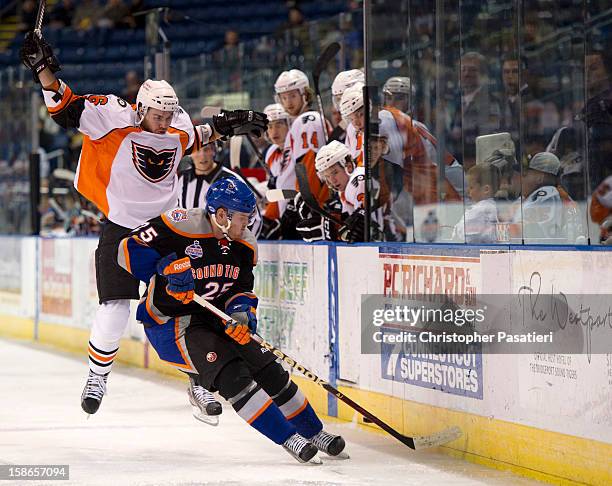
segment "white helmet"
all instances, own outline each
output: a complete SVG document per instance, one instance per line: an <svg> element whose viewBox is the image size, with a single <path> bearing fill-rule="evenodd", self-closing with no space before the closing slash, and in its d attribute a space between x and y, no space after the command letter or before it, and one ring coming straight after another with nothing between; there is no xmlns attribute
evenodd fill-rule
<svg viewBox="0 0 612 486"><path fill-rule="evenodd" d="M384 95L402 94L411 95L411 81L409 77L402 77L396 76L388 79L385 83L382 90Z"/></svg>
<svg viewBox="0 0 612 486"><path fill-rule="evenodd" d="M149 108L154 108L163 111L170 111L174 112L178 110L179 105L178 98L174 90L169 83L164 80L155 80L147 79L141 86L138 91L136 100L137 114L137 119L136 124L139 125L145 117Z"/></svg>
<svg viewBox="0 0 612 486"><path fill-rule="evenodd" d="M364 83L358 82L346 90L345 90L341 98L339 109L342 117L347 120L348 116L354 113L359 109L364 106L363 91Z"/></svg>
<svg viewBox="0 0 612 486"><path fill-rule="evenodd" d="M342 168L346 166L347 160L350 160L351 155L347 146L338 141L334 140L321 148L316 154L315 163L316 170L319 174L323 171L331 167L337 163L341 164Z"/></svg>
<svg viewBox="0 0 612 486"><path fill-rule="evenodd" d="M282 120L285 120L288 124L291 116L287 113L282 105L278 103L274 104L270 104L265 107L263 111L267 116L268 120L271 122Z"/></svg>
<svg viewBox="0 0 612 486"><path fill-rule="evenodd" d="M361 70L355 69L340 72L335 78L331 86L333 103L335 108L338 110L342 95L344 91L358 82L365 83L365 75Z"/></svg>
<svg viewBox="0 0 612 486"><path fill-rule="evenodd" d="M305 73L296 69L291 69L291 70L282 72L278 77L274 85L275 93L279 94L298 89L301 95L305 93L305 88L309 87L309 80Z"/></svg>

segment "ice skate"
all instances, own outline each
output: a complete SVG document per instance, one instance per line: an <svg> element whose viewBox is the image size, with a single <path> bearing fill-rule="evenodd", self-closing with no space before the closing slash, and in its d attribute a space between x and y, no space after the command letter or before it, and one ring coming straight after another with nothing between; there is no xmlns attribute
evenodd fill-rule
<svg viewBox="0 0 612 486"><path fill-rule="evenodd" d="M331 434L323 430L322 430L317 434L309 439L312 444L316 446L318 450L332 457L339 459L348 459L351 457L344 450L346 444L344 440L341 436Z"/></svg>
<svg viewBox="0 0 612 486"><path fill-rule="evenodd" d="M309 441L300 435L296 433L284 441L283 448L288 452L297 460L302 463L318 464L322 464L321 459L317 456L318 449Z"/></svg>
<svg viewBox="0 0 612 486"><path fill-rule="evenodd" d="M220 402L216 400L215 396L209 391L200 385L196 384L194 380L190 377L190 386L188 389L189 400L192 406L193 414L194 418L200 421L213 426L217 426L219 422L219 416L222 412L222 406Z"/></svg>
<svg viewBox="0 0 612 486"><path fill-rule="evenodd" d="M107 375L98 375L90 370L85 387L82 394L81 401L81 408L88 414L95 414L99 408L103 397L106 393L106 389Z"/></svg>

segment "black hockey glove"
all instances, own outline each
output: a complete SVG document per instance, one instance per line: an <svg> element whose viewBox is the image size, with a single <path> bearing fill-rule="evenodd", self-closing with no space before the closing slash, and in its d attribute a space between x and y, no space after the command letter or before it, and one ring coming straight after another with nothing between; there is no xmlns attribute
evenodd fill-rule
<svg viewBox="0 0 612 486"><path fill-rule="evenodd" d="M23 64L32 71L33 77L35 82L40 83L38 76L42 70L48 67L54 73L61 70L59 62L55 56L51 47L47 42L32 31L26 33L23 44L20 50L20 57Z"/></svg>
<svg viewBox="0 0 612 486"><path fill-rule="evenodd" d="M316 215L312 217L301 221L296 225L296 228L303 240L307 242L324 241L335 241L337 238L336 224L328 219L319 215Z"/></svg>
<svg viewBox="0 0 612 486"><path fill-rule="evenodd" d="M301 200L301 195L298 193L294 199L288 201L284 212L281 218L281 223L280 228L283 240L298 240L302 238L296 230L296 226L300 220L296 203L299 205L299 201Z"/></svg>
<svg viewBox="0 0 612 486"><path fill-rule="evenodd" d="M262 219L262 230L260 236L261 239L266 240L278 240L282 237L281 226L281 221L278 219L271 219L264 216Z"/></svg>
<svg viewBox="0 0 612 486"><path fill-rule="evenodd" d="M363 208L359 208L344 221L347 227L342 230L340 234L340 239L349 242L360 242L364 241L365 219L365 212Z"/></svg>
<svg viewBox="0 0 612 486"><path fill-rule="evenodd" d="M236 135L252 135L256 137L260 137L267 130L268 122L267 116L263 113L250 110L238 110L230 111L222 110L221 114L213 116L213 127L222 137L230 137Z"/></svg>

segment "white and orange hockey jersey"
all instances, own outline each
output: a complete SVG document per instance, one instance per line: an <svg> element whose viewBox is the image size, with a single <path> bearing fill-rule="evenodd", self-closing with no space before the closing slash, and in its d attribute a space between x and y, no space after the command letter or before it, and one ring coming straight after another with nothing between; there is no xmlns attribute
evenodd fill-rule
<svg viewBox="0 0 612 486"><path fill-rule="evenodd" d="M351 215L359 208L364 208L365 190L365 167L356 167L350 175L349 180L344 191L340 193L340 198L342 205L342 212ZM378 224L381 229L383 226L383 208L379 207L372 212L372 220ZM372 191L374 195L374 200L378 200L379 192L379 184L376 180L372 180Z"/></svg>
<svg viewBox="0 0 612 486"><path fill-rule="evenodd" d="M284 149L273 143L267 150L265 156L265 164L269 169L272 177L276 178L276 188L283 189L293 189L295 186L295 181L288 187L279 187L279 178L281 178L281 184L287 184L282 179L282 175L286 172L287 166L284 162L283 150ZM270 219L279 219L281 215L279 204L278 202L271 202L266 205L264 216Z"/></svg>
<svg viewBox="0 0 612 486"><path fill-rule="evenodd" d="M76 127L84 136L74 184L79 193L95 204L110 221L127 228L134 228L174 207L178 196L177 168L184 154L208 142L212 132L208 125L194 127L190 117L180 108L175 114L168 132L163 135L147 132L136 126L136 112L134 107L115 95L76 95L62 81L58 92L43 90L44 100L53 119L65 128Z"/></svg>
<svg viewBox="0 0 612 486"><path fill-rule="evenodd" d="M295 164L299 162L305 165L310 188L317 201L322 205L329 199L329 191L326 185L317 176L315 165L315 156L318 151L325 143L325 136L320 114L315 111L307 111L297 116L292 123L285 142L284 155L288 170L285 176L277 180L277 189L299 189L295 173ZM279 205L283 214L285 205L282 200ZM329 134L329 126L326 120L326 127Z"/></svg>
<svg viewBox="0 0 612 486"><path fill-rule="evenodd" d="M352 123L348 123L346 130L345 144L349 149L351 156L358 166L363 166L363 134L360 130L358 133Z"/></svg>

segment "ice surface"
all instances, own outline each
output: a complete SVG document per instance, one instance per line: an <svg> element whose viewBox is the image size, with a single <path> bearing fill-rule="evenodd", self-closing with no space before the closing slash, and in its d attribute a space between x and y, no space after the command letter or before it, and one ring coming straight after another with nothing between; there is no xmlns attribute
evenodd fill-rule
<svg viewBox="0 0 612 486"><path fill-rule="evenodd" d="M414 452L393 439L356 428L353 424L330 424L327 429L345 436L351 459L344 461L325 459L322 466L300 465L280 447L270 442L245 424L229 407L225 407L219 426L215 428L199 422L192 417L184 383L148 371L116 365L108 380L109 395L105 396L99 412L88 419L80 407L80 397L87 373L87 357L76 357L19 342L0 340L0 464L70 464L70 481L43 482L58 486L67 484L116 486L181 485L321 485L522 485L539 483L449 457L434 450ZM42 482L24 481L25 485L33 486ZM0 480L0 484L18 484Z"/></svg>

